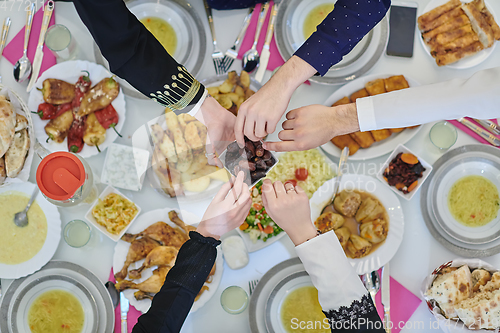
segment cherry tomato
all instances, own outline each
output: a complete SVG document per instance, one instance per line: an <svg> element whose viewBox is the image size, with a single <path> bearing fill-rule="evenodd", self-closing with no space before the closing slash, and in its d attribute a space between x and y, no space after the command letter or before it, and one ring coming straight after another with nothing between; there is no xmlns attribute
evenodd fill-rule
<svg viewBox="0 0 500 333"><path fill-rule="evenodd" d="M295 176L297 180L301 181L305 181L307 179L308 175L308 170L305 168L299 168L295 170Z"/></svg>
<svg viewBox="0 0 500 333"><path fill-rule="evenodd" d="M287 180L284 185L286 185L288 183L292 184L294 187L297 186L297 180L295 179L290 179L292 180Z"/></svg>
<svg viewBox="0 0 500 333"><path fill-rule="evenodd" d="M263 208L262 204L256 203L254 203L253 206L253 208L257 210L258 211L259 211Z"/></svg>

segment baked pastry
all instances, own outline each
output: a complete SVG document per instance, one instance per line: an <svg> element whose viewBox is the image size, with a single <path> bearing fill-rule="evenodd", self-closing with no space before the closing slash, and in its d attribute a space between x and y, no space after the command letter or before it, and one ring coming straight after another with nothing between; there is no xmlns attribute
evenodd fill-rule
<svg viewBox="0 0 500 333"><path fill-rule="evenodd" d="M378 142L386 139L391 136L392 132L390 130L386 129L383 129L379 130L374 130L370 131L375 141Z"/></svg>
<svg viewBox="0 0 500 333"><path fill-rule="evenodd" d="M356 141L348 134L344 135L342 135L332 138L331 141L332 143L342 150L345 146L349 148L349 155L353 155L354 154L358 151L360 147Z"/></svg>
<svg viewBox="0 0 500 333"><path fill-rule="evenodd" d="M10 146L12 142L15 131L16 117L16 113L13 108L10 102L4 96L0 96L0 157L4 155Z"/></svg>
<svg viewBox="0 0 500 333"><path fill-rule="evenodd" d="M473 288L473 292L477 292L481 286L484 286L491 278L491 273L483 269L476 269L471 273Z"/></svg>
<svg viewBox="0 0 500 333"><path fill-rule="evenodd" d="M366 89L362 89L355 92L350 96L350 99L354 104L358 98L361 98L369 96L369 95Z"/></svg>
<svg viewBox="0 0 500 333"><path fill-rule="evenodd" d="M425 293L428 297L435 300L438 304L446 318L457 318L458 316L454 306L462 301L468 299L472 294L472 279L470 270L468 266L464 265L457 270L444 274L436 278L433 283L431 288Z"/></svg>
<svg viewBox="0 0 500 333"><path fill-rule="evenodd" d="M28 122L26 118L22 115L18 114L16 114L16 117L15 132L18 132L28 127Z"/></svg>
<svg viewBox="0 0 500 333"><path fill-rule="evenodd" d="M368 91L369 95L374 95L381 94L386 92L385 87L384 79L377 79L373 81L371 81L365 84L365 89Z"/></svg>
<svg viewBox="0 0 500 333"><path fill-rule="evenodd" d="M24 165L25 159L30 146L30 141L27 129L24 129L16 133L15 133L13 141L11 145L7 151L5 155L5 164L7 176L12 178L17 176L22 169Z"/></svg>
<svg viewBox="0 0 500 333"><path fill-rule="evenodd" d="M354 141L356 141L358 145L362 148L369 148L375 141L373 137L370 132L355 132L349 134Z"/></svg>
<svg viewBox="0 0 500 333"><path fill-rule="evenodd" d="M479 286L479 291L482 292L490 292L495 290L500 289L500 272L497 272L492 275L490 280L486 282L487 283L483 286Z"/></svg>
<svg viewBox="0 0 500 333"><path fill-rule="evenodd" d="M387 238L388 230L388 226L386 221L382 219L378 219L373 221L361 224L360 229L360 236L374 244L379 243L383 241Z"/></svg>
<svg viewBox="0 0 500 333"><path fill-rule="evenodd" d="M384 82L385 88L387 92L404 89L409 88L409 85L407 81L403 75L395 75L397 76L392 76L388 78L384 79Z"/></svg>
<svg viewBox="0 0 500 333"><path fill-rule="evenodd" d="M401 132L406 128L392 128L388 130L392 131L390 132L393 133L397 133Z"/></svg>
<svg viewBox="0 0 500 333"><path fill-rule="evenodd" d="M348 250L351 254L352 258L360 258L364 256L370 252L372 247L371 243L365 239L357 235L353 234L351 234L348 241L346 246Z"/></svg>
<svg viewBox="0 0 500 333"><path fill-rule="evenodd" d="M335 210L341 214L346 217L354 217L361 203L361 197L358 193L351 191L343 190L338 194L334 200L334 206Z"/></svg>
<svg viewBox="0 0 500 333"><path fill-rule="evenodd" d="M455 310L459 317L469 329L495 329L500 327L500 290L495 290L491 292L482 292L477 294L473 297L465 300L461 302L456 306Z"/></svg>
<svg viewBox="0 0 500 333"><path fill-rule="evenodd" d="M488 48L492 46L495 40L492 28L491 27L481 13L473 3L463 4L462 8L465 13L468 17L470 21L472 28L478 36L479 40L482 44L484 48Z"/></svg>
<svg viewBox="0 0 500 333"><path fill-rule="evenodd" d="M346 96L341 99L337 101L333 104L332 103L332 107L334 106L343 105L351 103L350 99Z"/></svg>
<svg viewBox="0 0 500 333"><path fill-rule="evenodd" d="M430 11L425 13L418 18L418 26L421 31L427 31L433 29L428 27L429 24L440 17L442 15L460 6L461 4L460 0L452 0L442 5L435 8Z"/></svg>
<svg viewBox="0 0 500 333"><path fill-rule="evenodd" d="M346 227L342 227L334 231L340 243L345 252L347 244L351 234L350 230Z"/></svg>
<svg viewBox="0 0 500 333"><path fill-rule="evenodd" d="M314 223L317 229L318 229L322 232L320 233L325 233L329 231L338 229L338 228L342 227L345 221L344 217L342 215L331 212L326 212L319 216Z"/></svg>

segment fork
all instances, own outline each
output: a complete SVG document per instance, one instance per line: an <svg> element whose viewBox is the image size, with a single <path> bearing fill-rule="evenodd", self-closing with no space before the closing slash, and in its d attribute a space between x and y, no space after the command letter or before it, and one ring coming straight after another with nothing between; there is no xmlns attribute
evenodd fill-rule
<svg viewBox="0 0 500 333"><path fill-rule="evenodd" d="M3 51L7 37L11 23L11 21L10 17L6 17L4 21L1 34L0 47L0 58L2 55ZM2 82L2 78L0 74L0 82Z"/></svg>
<svg viewBox="0 0 500 333"><path fill-rule="evenodd" d="M249 26L254 9L254 7L250 7L248 13L243 22L242 27L238 36L233 46L227 50L225 54L225 59L224 66L226 73L232 65L234 61L237 57L238 55L238 51L240 44L241 40L245 34L248 27Z"/></svg>
<svg viewBox="0 0 500 333"><path fill-rule="evenodd" d="M207 4L206 0L204 0L204 3L207 17L212 37L214 49L213 50L212 57L215 69L217 75L221 75L225 73L224 63L225 59L224 54L220 50L217 45L215 30L213 20L212 14L212 10Z"/></svg>
<svg viewBox="0 0 500 333"><path fill-rule="evenodd" d="M249 283L249 295L251 296L254 290L258 284L259 280L260 279L255 279L257 280L250 280Z"/></svg>

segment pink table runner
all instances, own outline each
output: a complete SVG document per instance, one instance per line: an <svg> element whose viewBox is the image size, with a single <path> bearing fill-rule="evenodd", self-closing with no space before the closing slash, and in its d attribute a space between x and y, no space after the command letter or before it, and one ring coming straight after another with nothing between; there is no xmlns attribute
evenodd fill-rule
<svg viewBox="0 0 500 333"><path fill-rule="evenodd" d="M492 146L491 144L482 138L473 131L467 127L456 120L449 120L449 122L462 131L475 139L481 143L486 144ZM497 119L491 119L494 123L498 124ZM475 121L469 118L466 119L468 119L479 126L481 126L475 122ZM500 139L500 135L496 137Z"/></svg>
<svg viewBox="0 0 500 333"><path fill-rule="evenodd" d="M126 331L130 333L137 322L138 318L143 314L141 312L131 305L130 305L128 314L127 318L128 328L129 329ZM115 327L114 332L117 333L121 332L121 312L119 304L115 310ZM112 268L110 273L109 280L115 283L116 283L116 281L114 277L114 273Z"/></svg>
<svg viewBox="0 0 500 333"><path fill-rule="evenodd" d="M22 57L23 53L25 27L23 27L4 49L3 55L8 61L14 65ZM33 63L34 58L39 37L43 18L43 11L41 7L34 16L30 36L27 53L29 60ZM40 75L47 69L56 64L56 58L48 48L44 45L43 49L44 55L39 75ZM49 24L49 27L55 24L55 8Z"/></svg>

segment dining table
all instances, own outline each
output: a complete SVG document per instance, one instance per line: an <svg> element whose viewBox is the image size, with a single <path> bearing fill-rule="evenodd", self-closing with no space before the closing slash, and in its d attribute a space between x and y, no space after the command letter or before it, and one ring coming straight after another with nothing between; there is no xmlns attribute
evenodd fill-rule
<svg viewBox="0 0 500 333"><path fill-rule="evenodd" d="M222 291L230 286L239 286L249 293L249 281L259 279L276 264L297 256L292 241L286 236L262 249L249 254L249 264L243 268L234 271L225 264L221 282L213 297L199 310L188 315L181 332L236 332L243 333L250 332L248 308L240 314L235 315L225 312L220 301ZM420 207L420 189L410 201L399 199L404 215L404 235L401 245L390 263L390 276L419 298L422 282L437 266L461 256L448 250L435 240L427 228ZM456 69L445 66L439 68L419 41L420 35L416 28L413 57L407 58L388 56L384 52L376 63L366 74L401 74L411 77L422 85L458 78L467 78L480 70L500 66L500 49L498 45L487 59L472 68ZM91 226L93 230L90 243L81 248L70 247L62 238L53 259L64 260L83 266L94 273L104 284L109 278L116 243ZM146 177L141 191L119 190L146 212L161 208L183 209L201 217L212 199L207 198L193 202L179 201L174 198L167 198L152 187ZM114 142L132 147L132 135L148 121L164 113L164 107L152 101L125 96L127 117L122 129L122 136ZM55 2L55 21L69 28L79 47L79 59L95 62L93 38L80 19L72 2ZM225 11L213 10L213 17L219 48L224 51L231 47L248 10L242 9ZM323 104L330 95L343 85L301 84L291 98L288 110L311 104ZM431 165L445 153L434 148L429 137L432 123L422 125L421 130L405 145ZM25 26L25 5L18 6L24 1L3 0L0 6L0 23L9 15L12 21L7 43ZM420 332L439 331L433 323L437 321L422 301L401 332ZM188 0L202 19L209 48L197 78L201 80L216 75L211 58L211 38L203 2L199 0ZM27 82L17 83L13 76L13 65L1 57L0 66L2 84L11 88L27 102L29 94L26 90ZM352 161L348 163L347 173L375 176L389 154L364 161ZM63 228L65 224L74 219L83 219L90 206L84 204L75 207L59 209ZM106 151L86 159L96 176L102 174ZM451 149L470 144L478 144L476 140L459 130L457 140ZM29 181L35 183L35 173L41 158L34 156ZM481 259L500 269L500 254ZM500 14L500 1L490 0L488 4L493 12ZM412 0L418 4L417 14L421 15L429 0ZM240 60L236 60L231 69L239 72L242 66ZM1 279L1 287L4 291L13 280ZM337 165L338 158L327 154L330 164ZM278 131L269 135L268 140L278 140ZM268 70L264 75L263 84L271 77L272 72ZM401 110L401 117L405 117L405 110ZM99 184L100 191L104 188L105 184Z"/></svg>

